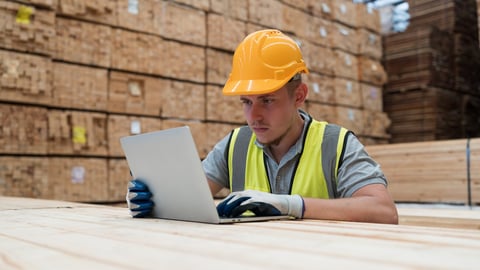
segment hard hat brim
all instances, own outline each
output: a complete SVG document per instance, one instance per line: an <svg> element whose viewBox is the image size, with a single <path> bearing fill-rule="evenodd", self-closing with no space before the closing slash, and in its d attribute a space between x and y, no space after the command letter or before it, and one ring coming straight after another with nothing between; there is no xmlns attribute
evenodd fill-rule
<svg viewBox="0 0 480 270"><path fill-rule="evenodd" d="M265 79L263 80L231 80L227 81L223 89L223 94L227 96L246 95L259 95L266 94L274 92L278 90L285 85L288 81L288 79L284 80Z"/></svg>

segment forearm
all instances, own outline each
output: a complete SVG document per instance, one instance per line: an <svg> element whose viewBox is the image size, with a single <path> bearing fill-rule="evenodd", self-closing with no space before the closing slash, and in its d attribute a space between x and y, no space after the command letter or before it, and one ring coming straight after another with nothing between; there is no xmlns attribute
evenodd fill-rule
<svg viewBox="0 0 480 270"><path fill-rule="evenodd" d="M212 196L213 196L219 192L223 187L219 184L215 182L212 180L208 179L207 182L208 180L209 187L212 194Z"/></svg>
<svg viewBox="0 0 480 270"><path fill-rule="evenodd" d="M372 195L359 192L350 198L332 199L326 199L304 198L305 207L304 218L309 219L341 220L342 221L369 222L398 224L398 216L396 208L393 202L388 194L371 196ZM383 187L375 187L379 189Z"/></svg>
<svg viewBox="0 0 480 270"><path fill-rule="evenodd" d="M374 198L361 197L361 198L332 199L328 200L322 199L304 198L305 206L304 219L313 219L336 220L345 221L364 222L387 223L398 224L398 216L390 207L386 207L378 204Z"/></svg>

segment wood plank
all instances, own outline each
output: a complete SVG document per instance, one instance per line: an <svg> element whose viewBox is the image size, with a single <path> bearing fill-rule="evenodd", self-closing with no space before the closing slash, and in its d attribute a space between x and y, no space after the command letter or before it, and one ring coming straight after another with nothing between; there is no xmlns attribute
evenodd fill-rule
<svg viewBox="0 0 480 270"><path fill-rule="evenodd" d="M440 88L429 87L424 89L413 89L408 91L392 92L386 93L383 97L385 111L392 120L392 124L389 130L392 136L391 142L395 143L404 136L410 136L414 134L431 134L432 140L447 139L453 139L466 137L466 129L469 125L476 126L476 122L468 119L466 115L471 114L476 115L476 112L467 113L466 110L469 107L465 101L467 97L460 93ZM419 138L412 137L414 141L419 141Z"/></svg>
<svg viewBox="0 0 480 270"><path fill-rule="evenodd" d="M0 81L0 101L9 101L27 103L47 105L51 104L53 95L52 84L52 61L48 58L29 54L17 53L9 51L0 50L0 66L2 66ZM0 41L2 39L0 34Z"/></svg>
<svg viewBox="0 0 480 270"><path fill-rule="evenodd" d="M55 269L68 265L69 269L84 269L89 266L98 269L144 269L164 265L176 269L192 269L200 265L215 269L299 269L318 269L318 265L337 268L358 267L373 269L402 269L409 268L450 269L454 268L473 269L479 264L480 232L476 230L326 221L313 220L281 221L224 225L215 225L154 219L132 219L125 208L99 206L7 197L1 197L2 229L0 233L0 268L5 269Z"/></svg>
<svg viewBox="0 0 480 270"><path fill-rule="evenodd" d="M111 27L99 24L57 17L55 21L55 48L54 59L77 63L109 68L111 65L110 61L113 57L110 44L114 35L113 31Z"/></svg>
<svg viewBox="0 0 480 270"><path fill-rule="evenodd" d="M399 215L399 223L404 225L425 226L434 227L457 228L480 230L480 212L478 207L473 208L463 207L443 206L447 208L442 208L442 206L434 207L436 205L415 207L409 205L402 207L397 207Z"/></svg>
<svg viewBox="0 0 480 270"><path fill-rule="evenodd" d="M480 203L480 138L476 138L469 141L465 139L394 144L386 145L369 146L365 147L369 153L381 166L389 182L389 189L395 201L412 202L432 202L461 203L465 204L469 202L468 184L472 185L470 194L473 203ZM468 162L470 167L470 175L467 170Z"/></svg>
<svg viewBox="0 0 480 270"><path fill-rule="evenodd" d="M162 110L162 106L164 103L164 89L170 85L168 81L149 76L145 76L122 72L112 71L109 73L108 84L108 111L111 112L159 116Z"/></svg>
<svg viewBox="0 0 480 270"><path fill-rule="evenodd" d="M47 140L48 144L48 154L73 155L94 155L105 156L108 154L107 131L107 114L103 113L97 113L85 111L62 110L52 109L48 109L48 136Z"/></svg>
<svg viewBox="0 0 480 270"><path fill-rule="evenodd" d="M0 103L0 153L5 154L46 154L48 146L47 139L48 135L47 120L47 109L42 107L22 105L12 105L5 103Z"/></svg>
<svg viewBox="0 0 480 270"><path fill-rule="evenodd" d="M0 1L0 24L2 31L0 31L0 47L3 48L51 56L54 52L55 48L55 27L56 17L54 11L41 8L36 8L30 5L26 5L12 1ZM18 16L23 12L23 16Z"/></svg>
<svg viewBox="0 0 480 270"><path fill-rule="evenodd" d="M476 33L473 30L476 21L475 0L465 0L461 1L449 0L441 0L443 1L433 0L426 1L420 0L409 0L410 7L409 11L411 15L410 23L410 27L413 27L429 25L435 25L441 29L453 32L462 32L468 34Z"/></svg>

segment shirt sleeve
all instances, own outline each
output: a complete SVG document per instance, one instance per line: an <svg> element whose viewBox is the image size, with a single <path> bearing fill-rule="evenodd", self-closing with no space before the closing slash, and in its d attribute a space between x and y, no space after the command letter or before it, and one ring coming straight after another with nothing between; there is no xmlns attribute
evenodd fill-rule
<svg viewBox="0 0 480 270"><path fill-rule="evenodd" d="M387 181L382 170L381 170L380 166L373 158L369 156L364 147L357 137L351 134L347 137L347 143L342 163L338 171L338 184L337 189L340 197L351 197L354 192L367 185L374 184L382 184L387 186Z"/></svg>
<svg viewBox="0 0 480 270"><path fill-rule="evenodd" d="M229 188L229 182L228 163L226 159L225 152L231 135L227 135L215 145L213 149L208 153L206 157L202 162L203 169L207 178L226 188Z"/></svg>

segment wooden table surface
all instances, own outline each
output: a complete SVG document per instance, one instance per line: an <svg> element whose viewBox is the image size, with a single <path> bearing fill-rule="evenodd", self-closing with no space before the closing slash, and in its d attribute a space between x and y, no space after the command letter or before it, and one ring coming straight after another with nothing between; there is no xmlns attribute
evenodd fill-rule
<svg viewBox="0 0 480 270"><path fill-rule="evenodd" d="M222 225L215 225L156 219L132 219L125 208L23 198L0 197L0 269L214 269L415 269L478 269L480 265L480 230L473 229L402 225L389 225L310 220L276 221Z"/></svg>

